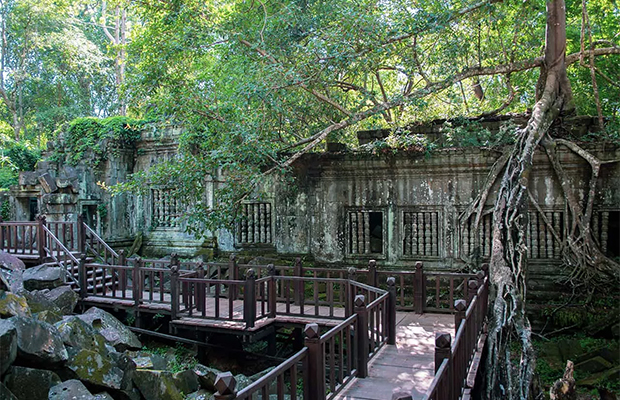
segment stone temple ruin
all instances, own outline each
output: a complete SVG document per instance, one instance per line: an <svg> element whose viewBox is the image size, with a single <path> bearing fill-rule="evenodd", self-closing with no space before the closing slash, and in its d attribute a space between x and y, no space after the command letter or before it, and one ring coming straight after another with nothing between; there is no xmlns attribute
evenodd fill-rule
<svg viewBox="0 0 620 400"><path fill-rule="evenodd" d="M176 126L145 130L134 148L109 150L106 158L94 169L87 159L75 166L53 161L39 162L37 171L21 173L18 186L9 193L13 220L33 220L38 213L46 215L49 221L76 220L79 213L114 247L129 247L138 233L144 235L142 253L161 256L175 252L184 258L202 255L208 259L231 252L247 251L261 254L310 257L319 263L366 264L371 258L384 268L409 269L417 260L434 269L456 270L483 262L490 257L490 232L494 197L492 188L484 213L479 235L474 235L469 221L460 220L462 211L472 202L484 182L489 170L501 153L498 149L472 147L439 149L429 156L415 151L364 152L347 150L331 144L326 152L304 155L293 167L298 182L295 189L276 183L260 201L247 201L242 208L242 218L235 230L212 232L200 241L186 232L176 218L183 214L183 206L172 200L166 187L153 187L147 196L120 195L112 197L97 182L109 185L124 181L128 175L175 156L181 129ZM565 223L566 205L558 181L544 153L538 152L529 188L544 214L531 207L528 241L530 252L530 291L543 290L553 279L560 255L559 245L545 223L544 218L559 232ZM593 222L594 235L604 253L614 257L620 256L620 163L602 166L596 194ZM586 162L574 153L564 149L559 152L560 161L572 179L572 187L582 199L586 193L590 170ZM620 149L614 145L591 142L583 145L602 159L620 159ZM431 140L442 141L443 120L410 128L411 133L425 135ZM484 120L480 125L494 133L508 119L518 125L527 121L522 115ZM595 126L590 118L579 118L567 124L572 136L584 135ZM357 133L361 145L389 135L389 131L365 131ZM208 187L208 196L217 184L213 179Z"/></svg>

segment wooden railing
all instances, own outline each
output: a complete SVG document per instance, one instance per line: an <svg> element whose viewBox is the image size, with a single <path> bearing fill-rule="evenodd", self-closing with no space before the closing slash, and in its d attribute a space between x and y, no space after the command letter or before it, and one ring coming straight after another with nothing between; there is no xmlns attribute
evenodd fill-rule
<svg viewBox="0 0 620 400"><path fill-rule="evenodd" d="M481 274L476 278L469 281L468 285L471 295L467 302L463 299L457 300L455 304L455 327L456 333L452 342L450 333L436 333L435 346L435 377L425 396L425 400L456 400L467 396L474 386L475 374L478 368L484 341L480 339L484 332L484 324L488 306L488 276Z"/></svg>
<svg viewBox="0 0 620 400"><path fill-rule="evenodd" d="M376 310L395 306L393 292L385 292L375 288L378 295L372 303L368 304L364 295L356 295L354 300L355 312L336 326L321 335L319 325L315 323L307 324L304 329L305 337L304 347L260 379L237 393L235 380L230 372L219 374L216 380L216 399L223 398L232 400L243 399L269 399L274 393L279 400L288 395L291 399L299 398L317 400L327 400L335 398L345 385L355 377L364 378L368 375L368 362L376 354L376 350L386 343L393 344L388 335L377 335L369 318ZM395 326L389 327L383 326L380 331L395 330Z"/></svg>
<svg viewBox="0 0 620 400"><path fill-rule="evenodd" d="M36 259L39 254L39 221L31 222L14 222L16 221L4 222L0 221L0 251L23 256L32 256Z"/></svg>
<svg viewBox="0 0 620 400"><path fill-rule="evenodd" d="M39 226L39 231L41 234L41 243L44 243L43 249L45 254L50 258L65 271L65 282L78 284L78 281L76 277L78 274L80 262L73 254L48 228L45 224Z"/></svg>
<svg viewBox="0 0 620 400"><path fill-rule="evenodd" d="M82 254L86 254L90 251L95 257L97 257L106 264L115 265L121 265L125 263L121 259L121 255L113 249L91 228L87 224L83 222L81 216L78 220L79 242L79 252Z"/></svg>

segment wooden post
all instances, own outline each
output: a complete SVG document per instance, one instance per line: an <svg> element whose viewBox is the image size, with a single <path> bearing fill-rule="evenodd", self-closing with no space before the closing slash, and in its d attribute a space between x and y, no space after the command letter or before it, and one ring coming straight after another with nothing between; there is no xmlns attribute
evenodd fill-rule
<svg viewBox="0 0 620 400"><path fill-rule="evenodd" d="M357 315L356 334L358 358L357 373L357 377L362 378L367 377L368 373L369 344L368 329L368 312L366 306L366 301L364 295L356 295L354 305L355 306L354 310Z"/></svg>
<svg viewBox="0 0 620 400"><path fill-rule="evenodd" d="M478 288L482 287L483 283L484 283L485 273L485 272L481 270L476 273L476 279L478 284Z"/></svg>
<svg viewBox="0 0 620 400"><path fill-rule="evenodd" d="M354 303L356 294L355 286L350 283L356 281L356 271L357 271L355 267L349 267L347 270L347 280L348 280L346 288L347 302L346 300L345 309L346 315L347 317L351 316L354 312Z"/></svg>
<svg viewBox="0 0 620 400"><path fill-rule="evenodd" d="M43 227L46 225L46 218L44 215L40 215L37 217L38 227L38 238L37 242L39 255L39 260L40 264L45 263L46 253L45 249L46 241L46 234ZM50 248L50 253L54 250Z"/></svg>
<svg viewBox="0 0 620 400"><path fill-rule="evenodd" d="M239 273L237 261L235 254L231 254L229 258L229 280L239 280ZM238 297L238 288L234 285L229 292L229 296L235 301Z"/></svg>
<svg viewBox="0 0 620 400"><path fill-rule="evenodd" d="M205 293L206 288L204 283L198 283L195 288L195 303L197 311L202 311L205 304L206 296L206 291ZM201 261L196 268L196 275L198 279L204 279L204 273L205 275L204 267ZM181 291L184 298L189 295L189 287L186 287L186 290Z"/></svg>
<svg viewBox="0 0 620 400"><path fill-rule="evenodd" d="M471 304L471 303L473 299L476 295L477 294L478 284L477 280L471 278L468 282L467 292L468 296L468 305Z"/></svg>
<svg viewBox="0 0 620 400"><path fill-rule="evenodd" d="M396 294L395 277L388 277L387 281L389 298L388 296L387 324L388 334L387 344L392 345L396 345Z"/></svg>
<svg viewBox="0 0 620 400"><path fill-rule="evenodd" d="M225 372L217 374L214 384L217 391L214 395L214 400L234 400L237 395L236 386L237 382L231 372Z"/></svg>
<svg viewBox="0 0 620 400"><path fill-rule="evenodd" d="M276 270L274 264L268 264L267 268L270 279L268 282L268 300L269 318L276 318L277 297L276 290Z"/></svg>
<svg viewBox="0 0 620 400"><path fill-rule="evenodd" d="M80 297L82 300L87 297L87 284L88 286L87 277L87 273L85 265L86 263L86 255L82 254L79 262L78 271L78 277L80 288Z"/></svg>
<svg viewBox="0 0 620 400"><path fill-rule="evenodd" d="M179 269L178 265L172 265L171 268L170 289L171 293L171 321L177 320L177 315L179 308L179 284L178 280L179 276Z"/></svg>
<svg viewBox="0 0 620 400"><path fill-rule="evenodd" d="M452 387L453 383L452 381L451 344L451 337L449 333L445 333L437 332L435 340L435 374L436 374L444 360L448 358L448 362L447 369L444 371L447 375L446 382L449 387L448 394L449 394L448 399L453 399L452 393L455 388Z"/></svg>
<svg viewBox="0 0 620 400"><path fill-rule="evenodd" d="M467 303L464 299L460 299L455 301L454 305L455 313L455 337L458 330L459 328L462 320L466 319L465 318L467 307Z"/></svg>
<svg viewBox="0 0 620 400"><path fill-rule="evenodd" d="M308 375L309 381L308 388L309 394L308 399L317 400L323 400L326 398L325 387L325 378L324 357L320 340L320 333L318 324L314 323L306 325L304 329L305 337L305 345L308 349Z"/></svg>
<svg viewBox="0 0 620 400"><path fill-rule="evenodd" d="M4 248L4 226L0 226L0 251L5 251L8 250ZM0 223L4 222L3 221L2 217L0 215Z"/></svg>
<svg viewBox="0 0 620 400"><path fill-rule="evenodd" d="M134 263L132 273L132 283L134 304L137 309L141 301L142 293L142 284L141 273L143 265L143 261L142 261L141 257L136 257Z"/></svg>
<svg viewBox="0 0 620 400"><path fill-rule="evenodd" d="M255 283L256 277L254 269L249 268L246 272L244 287L244 296L243 300L244 304L244 320L246 324L246 328L251 328L255 326L256 310L256 300Z"/></svg>
<svg viewBox="0 0 620 400"><path fill-rule="evenodd" d="M368 278L368 285L375 287L376 287L377 283L377 277L376 260L369 260L368 271L369 269Z"/></svg>
<svg viewBox="0 0 620 400"><path fill-rule="evenodd" d="M84 254L86 253L85 246L85 235L84 222L84 218L82 214L79 214L77 220L77 222L78 250L80 254Z"/></svg>
<svg viewBox="0 0 620 400"><path fill-rule="evenodd" d="M120 288L124 295L127 288L127 270L123 269L122 268L119 272L121 283ZM119 257L118 263L122 266L126 266L126 258L125 251L126 250L122 249L118 251ZM86 253L82 253L84 258L85 256L86 258Z"/></svg>
<svg viewBox="0 0 620 400"><path fill-rule="evenodd" d="M294 304L303 307L304 293L304 282L300 280L294 282ZM297 257L295 261L294 270L294 276L299 277L303 277L304 275L303 267L301 258Z"/></svg>
<svg viewBox="0 0 620 400"><path fill-rule="evenodd" d="M426 287L426 281L423 270L423 262L416 262L415 266L414 285L414 311L419 314L423 314L425 305L426 295L425 291Z"/></svg>

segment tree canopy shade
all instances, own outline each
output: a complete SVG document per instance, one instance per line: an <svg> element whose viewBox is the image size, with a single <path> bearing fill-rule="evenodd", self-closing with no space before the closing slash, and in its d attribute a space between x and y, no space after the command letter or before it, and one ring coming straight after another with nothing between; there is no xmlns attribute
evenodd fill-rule
<svg viewBox="0 0 620 400"><path fill-rule="evenodd" d="M146 0L138 7L142 25L133 40L129 59L136 69L130 77L135 105L183 123L187 130L178 162L161 165L122 187L146 188L150 182L166 183L196 208L190 217L211 227L231 221L236 206L266 176L285 171L302 154L313 150L324 140L347 140L354 130L365 128L399 128L416 121L442 117L491 115L500 112L531 112L527 127L512 131L513 144L499 160L480 194L463 216L463 221L473 215L477 225L492 183L501 176L500 190L494 210L493 244L491 270L494 303L489 333L490 352L486 394L490 398L528 399L535 362L525 309L527 248L524 242L529 202L527 183L535 149L542 144L561 182L567 181L555 156L555 147L563 144L587 160L593 169L586 205L577 203L570 188L563 187L570 213L572 230L567 240L584 246L568 246L563 260L578 273L599 281L618 282L619 266L599 252L589 228L596 179L602 162L570 141L553 139L547 131L559 116L577 113L597 113L602 128L604 116L616 117L619 109L620 48L617 44L620 12L616 3L609 0L549 0L545 8L541 2L503 1L312 1L308 0L203 2L190 0L166 3ZM223 170L227 182L215 208L206 208L202 199L204 176Z"/></svg>
<svg viewBox="0 0 620 400"><path fill-rule="evenodd" d="M175 165L160 166L153 176L137 176L134 187L144 187L145 181L161 178L190 198L200 192L201 180L196 178L221 168L230 178L221 207L233 205L266 176L265 171L283 171L301 154L314 149L325 140L350 141L357 129L402 127L413 122L441 117L486 115L501 112L524 112L534 106L539 69L544 64L545 8L540 2L502 1L307 1L225 1L221 2L185 1L161 2L148 0L137 4L134 10L141 24L134 29L127 62L134 69L127 75L133 109L181 123L188 130L183 142L184 156ZM602 116L618 115L620 90L614 77L620 76L617 40L620 12L616 4L608 0L567 3L567 65L578 113L597 113L589 55L596 55L593 68ZM235 210L211 209L197 214L210 228L229 220ZM588 14L587 22L582 19L584 8Z"/></svg>

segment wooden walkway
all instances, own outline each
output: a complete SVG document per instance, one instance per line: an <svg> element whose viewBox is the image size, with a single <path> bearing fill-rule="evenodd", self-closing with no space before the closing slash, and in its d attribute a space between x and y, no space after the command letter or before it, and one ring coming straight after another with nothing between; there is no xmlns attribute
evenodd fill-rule
<svg viewBox="0 0 620 400"><path fill-rule="evenodd" d="M447 332L454 335L454 316L449 314L420 314L397 312L397 345L385 345L369 363L368 377L361 379L356 378L335 398L339 400L389 400L395 391L411 393L414 400L423 398L434 377L434 362L435 332Z"/></svg>

